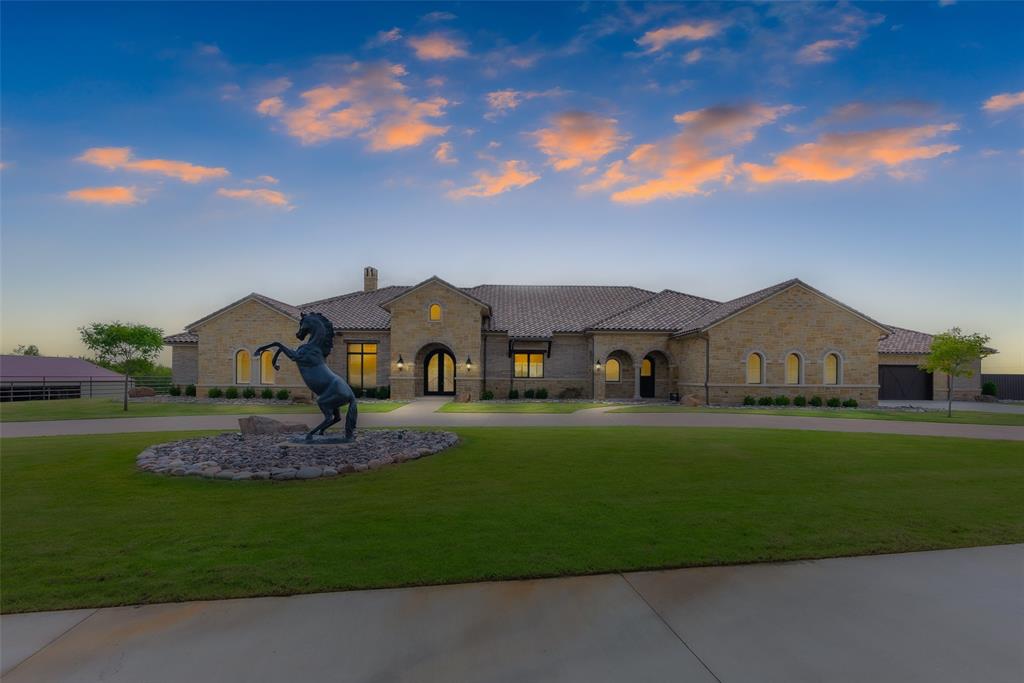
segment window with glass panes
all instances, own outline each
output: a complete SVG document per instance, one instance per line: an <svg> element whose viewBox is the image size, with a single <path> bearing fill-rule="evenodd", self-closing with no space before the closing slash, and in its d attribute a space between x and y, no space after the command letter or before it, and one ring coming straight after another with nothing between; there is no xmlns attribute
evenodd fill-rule
<svg viewBox="0 0 1024 683"><path fill-rule="evenodd" d="M351 387L363 389L377 387L377 343L359 342L361 343L348 343L347 350L348 383Z"/></svg>
<svg viewBox="0 0 1024 683"><path fill-rule="evenodd" d="M543 370L544 352L524 352L522 353L514 353L514 378L536 378L543 377Z"/></svg>

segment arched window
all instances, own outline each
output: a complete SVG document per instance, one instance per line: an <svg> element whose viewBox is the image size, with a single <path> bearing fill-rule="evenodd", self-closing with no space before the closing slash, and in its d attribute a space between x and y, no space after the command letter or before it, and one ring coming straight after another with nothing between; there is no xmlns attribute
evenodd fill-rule
<svg viewBox="0 0 1024 683"><path fill-rule="evenodd" d="M429 306L428 313L428 321L441 321L442 310L440 304L434 303Z"/></svg>
<svg viewBox="0 0 1024 683"><path fill-rule="evenodd" d="M239 350L235 355L235 384L249 384L251 381L251 360L249 352L245 350Z"/></svg>
<svg viewBox="0 0 1024 683"><path fill-rule="evenodd" d="M621 378L621 368L620 363L617 359L611 358L607 360L605 368L605 374L606 382L619 382Z"/></svg>
<svg viewBox="0 0 1024 683"><path fill-rule="evenodd" d="M789 353L786 358L786 384L800 384L802 375L802 359L797 353Z"/></svg>
<svg viewBox="0 0 1024 683"><path fill-rule="evenodd" d="M650 377L652 374L652 361L648 358L644 358L642 362L641 369L641 377Z"/></svg>
<svg viewBox="0 0 1024 683"><path fill-rule="evenodd" d="M840 357L835 353L830 353L826 355L824 363L824 384L829 385L837 385L841 383L842 373L842 366Z"/></svg>
<svg viewBox="0 0 1024 683"><path fill-rule="evenodd" d="M748 384L759 384L763 383L763 359L760 353L750 353L747 359L746 368L746 380Z"/></svg>
<svg viewBox="0 0 1024 683"><path fill-rule="evenodd" d="M274 352L268 350L263 352L260 357L260 380L261 384L274 384L276 380L276 371L273 365L273 358Z"/></svg>

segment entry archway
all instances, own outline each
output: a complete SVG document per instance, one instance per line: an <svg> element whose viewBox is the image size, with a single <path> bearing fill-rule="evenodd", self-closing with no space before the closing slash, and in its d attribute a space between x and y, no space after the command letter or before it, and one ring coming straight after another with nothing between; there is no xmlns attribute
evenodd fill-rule
<svg viewBox="0 0 1024 683"><path fill-rule="evenodd" d="M427 354L423 366L423 395L455 395L455 370L456 366L453 354L444 348L436 348Z"/></svg>

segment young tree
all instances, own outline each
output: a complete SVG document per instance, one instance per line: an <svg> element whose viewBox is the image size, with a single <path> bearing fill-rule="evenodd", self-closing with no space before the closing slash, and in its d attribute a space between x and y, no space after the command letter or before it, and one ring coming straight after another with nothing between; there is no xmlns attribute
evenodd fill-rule
<svg viewBox="0 0 1024 683"><path fill-rule="evenodd" d="M946 373L947 381L948 416L951 417L952 407L952 382L954 377L971 377L974 373L973 366L974 362L995 352L986 346L990 337L978 334L963 334L959 328L953 328L949 331L934 336L929 354L920 367L932 373L939 371Z"/></svg>
<svg viewBox="0 0 1024 683"><path fill-rule="evenodd" d="M39 348L36 345L32 344L30 345L19 345L13 349L13 354L17 355L34 356L40 356Z"/></svg>
<svg viewBox="0 0 1024 683"><path fill-rule="evenodd" d="M163 333L161 329L144 325L115 321L111 323L93 323L79 329L83 343L96 354L100 361L111 363L125 376L123 404L124 410L128 409L129 372L140 366L151 367L153 361L163 348Z"/></svg>

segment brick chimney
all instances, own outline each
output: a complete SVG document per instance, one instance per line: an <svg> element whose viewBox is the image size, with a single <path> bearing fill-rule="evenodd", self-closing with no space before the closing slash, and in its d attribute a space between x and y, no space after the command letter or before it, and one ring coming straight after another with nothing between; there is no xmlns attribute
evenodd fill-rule
<svg viewBox="0 0 1024 683"><path fill-rule="evenodd" d="M364 267L364 292L371 292L377 290L378 286L378 272L376 268L370 266Z"/></svg>

